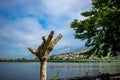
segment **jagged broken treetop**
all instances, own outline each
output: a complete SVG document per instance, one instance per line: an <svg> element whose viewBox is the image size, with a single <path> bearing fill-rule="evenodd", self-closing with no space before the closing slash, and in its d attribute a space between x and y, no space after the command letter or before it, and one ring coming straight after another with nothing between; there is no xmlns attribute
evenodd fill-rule
<svg viewBox="0 0 120 80"><path fill-rule="evenodd" d="M38 48L39 49L34 49L31 47L28 48L31 52L37 56L41 62L46 61L47 61L48 57L48 54L53 50L54 46L62 37L62 35L60 34L54 39L52 39L55 32L53 31L51 31L47 39L46 39L44 35L42 38L43 42L42 43Z"/></svg>

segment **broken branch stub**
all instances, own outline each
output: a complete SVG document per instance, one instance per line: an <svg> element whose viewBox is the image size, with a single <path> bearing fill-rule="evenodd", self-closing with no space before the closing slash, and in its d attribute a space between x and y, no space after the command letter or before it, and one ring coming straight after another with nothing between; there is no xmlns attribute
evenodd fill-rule
<svg viewBox="0 0 120 80"><path fill-rule="evenodd" d="M40 80L46 80L46 72L47 68L46 70L48 56L51 51L53 50L54 46L62 37L62 35L60 34L54 39L52 40L54 33L54 31L51 31L51 32L46 40L45 36L42 37L43 42L42 43L38 48L39 49L34 49L31 47L28 48L30 52L36 55L40 61L41 62L40 69Z"/></svg>
<svg viewBox="0 0 120 80"><path fill-rule="evenodd" d="M51 31L51 32L46 40L45 36L42 37L43 42L42 43L38 48L39 49L34 49L31 47L28 48L30 52L36 55L41 62L43 61L47 61L48 57L48 54L53 50L54 46L62 37L62 35L60 34L54 39L52 40L54 33L54 31Z"/></svg>

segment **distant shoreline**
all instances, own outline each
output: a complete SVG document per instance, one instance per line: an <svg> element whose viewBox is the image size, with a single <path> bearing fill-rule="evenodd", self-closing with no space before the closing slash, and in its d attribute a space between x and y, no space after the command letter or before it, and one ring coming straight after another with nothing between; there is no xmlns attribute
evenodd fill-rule
<svg viewBox="0 0 120 80"><path fill-rule="evenodd" d="M55 58L50 58L49 57L48 62L64 62L62 63L67 62L77 62L75 63L84 62L120 62L120 57L111 57L109 58L81 58L71 59L57 58L53 59ZM23 58L11 59L4 58L0 58L0 62L39 62L39 59L38 58L30 59Z"/></svg>
<svg viewBox="0 0 120 80"><path fill-rule="evenodd" d="M53 60L55 61L51 60L53 61L49 60L46 62L51 62L55 63L59 62L60 63L72 63L70 62L75 63L83 63L87 62L85 63L92 62L104 62L105 63L116 62L120 63L120 60L103 60L105 61L97 60L89 60L85 61L87 60L82 61L78 60L80 61L76 60L77 61L73 60L69 60L71 61L67 60L66 61L64 60L65 61L61 60ZM20 60L22 61L11 60L13 61L9 60L0 60L0 62L40 62L38 61L26 60L24 61Z"/></svg>

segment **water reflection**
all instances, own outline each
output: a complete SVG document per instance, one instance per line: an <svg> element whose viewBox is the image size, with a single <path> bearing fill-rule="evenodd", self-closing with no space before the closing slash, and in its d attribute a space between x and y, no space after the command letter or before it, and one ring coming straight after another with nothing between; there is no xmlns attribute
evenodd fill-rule
<svg viewBox="0 0 120 80"><path fill-rule="evenodd" d="M55 74L56 73L60 70L60 72L58 78L60 78L63 77L61 78L68 77L77 77L86 75L87 72L89 76L90 75L95 75L101 73L118 73L120 70L120 64L118 63L48 63L48 70L49 72L47 73L51 72Z"/></svg>
<svg viewBox="0 0 120 80"><path fill-rule="evenodd" d="M77 77L86 75L87 71L88 73L88 75L95 75L100 73L98 72L105 73L116 73L120 72L120 64L118 63L48 63L47 70L47 79L51 79L53 76L53 75L58 73L59 72L58 78L64 78L73 77ZM39 75L40 75L39 71L40 69L40 65L38 61L37 63L31 62L27 63L27 62L0 62L0 80L39 80Z"/></svg>

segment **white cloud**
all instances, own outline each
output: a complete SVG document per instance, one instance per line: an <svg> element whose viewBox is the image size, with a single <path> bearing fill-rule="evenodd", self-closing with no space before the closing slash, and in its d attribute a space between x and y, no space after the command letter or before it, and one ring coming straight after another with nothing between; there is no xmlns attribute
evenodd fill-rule
<svg viewBox="0 0 120 80"><path fill-rule="evenodd" d="M12 38L18 40L23 41L27 43L31 43L31 44L40 42L39 40L42 36L43 35L48 35L51 30L55 30L56 31L56 35L54 36L57 36L57 34L62 33L63 37L63 40L61 42L65 45L71 45L73 40L73 42L76 41L73 37L74 32L73 31L70 27L70 23L74 18L78 18L81 17L80 19L82 19L84 18L80 16L79 12L84 11L83 9L85 9L86 5L90 4L90 2L89 0L85 2L86 1L80 0L52 0L48 2L48 0L41 0L39 4L38 2L36 6L35 4L37 3L32 4L35 6L29 6L31 5L33 1L32 0L28 3L24 2L26 1L20 1L20 4L25 6L27 3L27 8L26 6L25 9L26 11L23 13L29 12L36 16L40 16L39 13L44 13L48 15L48 17L43 18L46 19L47 23L48 23L47 28L48 29L44 29L40 24L36 18L37 17L31 18L27 17L16 20L14 22L10 23L8 23L2 30L1 28L1 33L0 35L5 37ZM14 3L10 3L10 4L7 8L11 5L13 9L17 4L19 4L18 2L14 1ZM68 18L66 21L65 17L69 17ZM39 10L40 10L41 8L41 11L36 11ZM69 40L69 41L67 40L68 38Z"/></svg>
<svg viewBox="0 0 120 80"><path fill-rule="evenodd" d="M68 12L72 12L72 13L77 11L81 11L82 10L83 12L83 8L84 10L86 6L89 5L90 1L90 0L85 1L83 0L52 0L50 1L46 0L42 0L42 5L45 10L46 13L47 11L49 15L50 14L56 16L64 14L69 15L67 14L71 14Z"/></svg>
<svg viewBox="0 0 120 80"><path fill-rule="evenodd" d="M0 25L4 27L0 27L0 37L5 38L10 40L12 45L9 46L12 48L18 48L31 46L38 47L39 45L42 41L41 37L45 35L47 37L52 29L53 30L55 31L55 38L60 32L63 36L63 37L58 43L56 46L56 48L67 46L80 46L84 44L84 42L77 40L74 39L74 33L73 29L70 28L70 24L75 18L83 20L85 18L79 15L82 12L90 9L91 0L85 0L87 1L81 0L35 0L22 0L18 1L14 0L15 1L8 2L4 1L0 1L2 4L1 6L0 4L0 10L8 11L8 14L15 16L15 19L10 21L4 17L0 15L1 19L0 20L2 22ZM39 23L40 19L41 21L42 19L46 21L45 27L44 28L43 23ZM2 40L0 40L0 41L4 41Z"/></svg>
<svg viewBox="0 0 120 80"><path fill-rule="evenodd" d="M9 23L6 25L1 29L0 30L1 33L0 36L3 37L10 39L12 39L14 41L25 42L22 44L26 43L27 44L31 43L32 45L34 43L35 44L41 41L38 39L43 36L41 35L46 35L47 33L38 22L38 21L35 20L31 18L24 18L22 19L16 20L16 21ZM20 43L16 43L15 45L18 44Z"/></svg>

